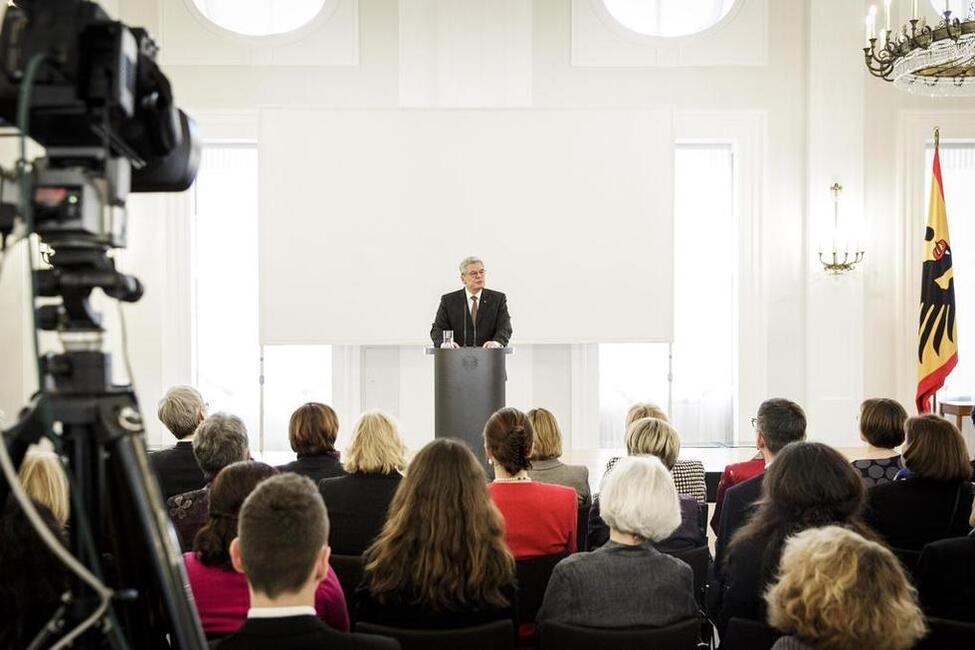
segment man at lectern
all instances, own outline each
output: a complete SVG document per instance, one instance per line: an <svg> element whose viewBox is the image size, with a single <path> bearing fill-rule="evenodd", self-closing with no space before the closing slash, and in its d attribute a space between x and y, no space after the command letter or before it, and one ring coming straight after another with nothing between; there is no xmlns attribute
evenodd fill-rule
<svg viewBox="0 0 975 650"><path fill-rule="evenodd" d="M443 295L431 331L431 339L435 347L468 347L501 348L506 346L512 333L512 329L507 307L505 294L484 288L486 272L482 261L475 257L466 257L459 265L461 282L465 285L463 289ZM445 340L444 332L452 332L452 339Z"/></svg>

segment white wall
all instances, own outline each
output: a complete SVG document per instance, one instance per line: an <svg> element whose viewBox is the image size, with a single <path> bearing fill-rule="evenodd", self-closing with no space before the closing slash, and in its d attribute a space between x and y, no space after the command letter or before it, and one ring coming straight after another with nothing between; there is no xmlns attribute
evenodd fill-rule
<svg viewBox="0 0 975 650"><path fill-rule="evenodd" d="M184 65L167 67L180 103L191 112L237 113L268 104L370 107L430 105L638 107L671 104L684 113L726 114L755 115L762 131L755 158L761 162L757 177L745 179L747 187L759 192L747 216L757 226L743 283L751 287L749 321L742 321L742 393L738 414L740 437L747 443L751 431L744 425L764 396L789 396L807 406L812 436L842 445L856 445L856 407L865 396L894 395L911 404L914 376L902 348L909 347L916 315L906 270L908 247L898 158L903 147L897 136L907 111L975 110L975 100L917 99L866 75L859 52L862 21L868 3L843 0L742 0L763 6L765 27L736 35L731 21L722 35L723 48L734 47L735 39L751 52L741 65L574 67L571 0L536 0L526 12L523 3L464 0L464 7L490 18L480 21L458 20L458 2L426 0L403 11L395 0L358 0L356 66L336 54L335 65L267 65L258 57L252 65ZM412 445L428 440L433 425L431 363L414 349L344 349L335 355L336 406L347 424L362 407L381 406L397 411ZM179 296L166 285L170 275L159 267L170 231L133 211L133 236L156 255L128 254L129 268L149 284L146 301L130 310L133 359L143 404L153 404L166 384L189 378L184 352L165 348L159 328L174 307L161 298ZM557 346L518 350L511 364L508 401L517 406L545 405L556 411L575 446L587 446L594 437L591 373L586 368L592 350ZM817 267L815 240L830 217L828 185L835 180L845 185L844 204L854 219L862 218L867 256L861 271L833 282ZM6 371L0 386L0 408L8 409L31 389L23 379L23 327L5 316L0 361ZM144 25L160 38L163 49L182 38L162 30L160 0L118 0L123 20ZM16 304L16 275L5 276L0 301L6 315ZM150 416L153 439L165 441Z"/></svg>

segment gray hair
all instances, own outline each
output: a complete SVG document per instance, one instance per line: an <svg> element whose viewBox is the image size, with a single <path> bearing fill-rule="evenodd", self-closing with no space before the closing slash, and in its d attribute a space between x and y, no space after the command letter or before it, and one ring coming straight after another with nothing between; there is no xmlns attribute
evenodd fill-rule
<svg viewBox="0 0 975 650"><path fill-rule="evenodd" d="M758 410L756 428L763 434L769 451L775 455L789 443L805 440L806 419L803 409L796 403L786 399L774 398L763 401Z"/></svg>
<svg viewBox="0 0 975 650"><path fill-rule="evenodd" d="M177 439L182 439L193 434L200 422L201 416L206 406L202 396L195 388L187 385L178 385L170 388L158 403L158 418Z"/></svg>
<svg viewBox="0 0 975 650"><path fill-rule="evenodd" d="M610 527L621 532L635 535L643 539L656 542L668 538L681 523L681 511L677 491L670 473L659 459L653 456L623 457L604 478L599 497L601 516Z"/></svg>
<svg viewBox="0 0 975 650"><path fill-rule="evenodd" d="M193 452L199 466L206 478L210 480L223 468L235 462L244 461L249 459L248 437L245 424L237 415L220 412L209 416L199 426L193 441Z"/></svg>
<svg viewBox="0 0 975 650"><path fill-rule="evenodd" d="M483 265L483 261L479 258L474 256L470 256L465 258L460 262L459 267L461 274L465 274L468 266L479 263Z"/></svg>

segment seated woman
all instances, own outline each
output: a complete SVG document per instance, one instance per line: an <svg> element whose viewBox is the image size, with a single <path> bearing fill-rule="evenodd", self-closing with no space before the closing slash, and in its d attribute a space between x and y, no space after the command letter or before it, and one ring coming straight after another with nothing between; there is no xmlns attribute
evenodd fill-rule
<svg viewBox="0 0 975 650"><path fill-rule="evenodd" d="M292 415L289 422L289 441L292 449L297 455L297 460L279 467L281 472L292 472L306 476L317 483L322 479L344 475L346 472L340 461L340 453L334 448L339 427L338 417L332 408L322 403L310 402L299 407Z"/></svg>
<svg viewBox="0 0 975 650"><path fill-rule="evenodd" d="M319 489L325 501L331 526L329 543L332 553L340 555L361 555L380 532L385 522L389 505L402 477L400 473L406 465L406 448L392 419L381 411L371 411L361 416L353 431L351 445L347 451L345 468L349 475L324 479L319 482Z"/></svg>
<svg viewBox="0 0 975 650"><path fill-rule="evenodd" d="M694 596L693 574L688 564L657 551L653 544L668 537L679 526L681 519L676 490L668 471L655 457L623 458L605 481L600 494L603 515L610 527L609 542L591 553L579 553L563 559L554 569L537 617L539 624L550 622L600 628L665 626L696 616L698 611Z"/></svg>
<svg viewBox="0 0 975 650"><path fill-rule="evenodd" d="M583 465L566 465L559 459L562 454L562 438L560 429L554 414L542 407L528 411L527 416L533 427L534 437L529 475L535 481L571 487L576 490L579 506L585 506L591 503L588 468Z"/></svg>
<svg viewBox="0 0 975 650"><path fill-rule="evenodd" d="M68 479L63 466L54 452L31 449L24 458L18 474L19 480L28 496L47 507L62 529L67 525L70 512L70 496Z"/></svg>
<svg viewBox="0 0 975 650"><path fill-rule="evenodd" d="M731 540L723 573L724 586L717 594L718 600L715 618L719 632L723 633L731 617L765 620L765 604L762 595L774 578L786 538L790 535L805 529L835 524L846 527L868 538L875 537L861 520L866 500L866 489L860 476L839 452L822 443L795 442L784 446L765 472L761 498L749 521Z"/></svg>
<svg viewBox="0 0 975 650"><path fill-rule="evenodd" d="M506 542L517 560L566 552L573 553L577 547L577 498L574 488L531 481L528 471L531 467L530 457L534 438L532 425L525 414L515 408L505 408L494 413L484 427L485 449L488 461L494 467L495 479L489 486L491 497L504 517Z"/></svg>
<svg viewBox="0 0 975 650"><path fill-rule="evenodd" d="M950 538L934 542L925 546L920 555L915 572L917 589L922 608L926 616L975 623L975 530L967 536ZM968 522L975 529L975 507Z"/></svg>
<svg viewBox="0 0 975 650"><path fill-rule="evenodd" d="M272 466L256 461L235 462L221 470L210 485L208 520L195 536L193 551L184 554L184 564L203 628L208 637L222 636L236 631L245 621L250 604L250 596L245 576L233 569L229 553L230 544L237 535L237 516L244 501L262 480L279 473ZM334 572L330 569L327 577L319 584L315 598L317 615L331 627L343 631L349 631L349 619L342 589Z"/></svg>
<svg viewBox="0 0 975 650"><path fill-rule="evenodd" d="M676 460L671 470L677 490L679 494L692 496L700 504L706 507L707 501L707 493L703 463L699 460ZM630 426L637 420L645 418L653 418L670 423L666 413L659 407L653 404L645 403L636 403L629 410L625 419L625 431L629 431ZM607 463L604 474L609 473L621 457L613 457ZM627 441L627 455L637 455L651 453L644 451L632 449Z"/></svg>
<svg viewBox="0 0 975 650"><path fill-rule="evenodd" d="M775 642L772 650L798 650L870 648L874 650L908 650L925 634L925 621L916 601L916 596L898 559L883 545L866 539L854 532L837 526L804 530L788 540L783 551L777 581L766 594L770 625L791 634Z"/></svg>
<svg viewBox="0 0 975 650"><path fill-rule="evenodd" d="M627 449L639 450L635 457L656 457L671 471L676 461L680 446L678 433L665 421L655 418L643 418L632 423L627 431ZM679 497L681 521L678 527L666 539L658 540L657 549L667 552L700 547L707 544L705 526L706 514L694 497L682 494ZM589 518L588 548L596 548L606 543L610 536L609 528L601 516L601 495L595 499ZM614 473L609 471L603 480L608 480Z"/></svg>
<svg viewBox="0 0 975 650"><path fill-rule="evenodd" d="M866 399L861 405L859 418L860 438L869 446L861 459L853 461L853 465L861 474L868 487L893 481L901 467L901 458L895 448L903 444L905 437L904 426L908 416L902 405L895 400L884 398Z"/></svg>
<svg viewBox="0 0 975 650"><path fill-rule="evenodd" d="M383 530L364 554L365 571L363 581L356 593L356 620L403 628L430 629L474 626L501 619L514 619L515 579L514 560L504 543L503 521L488 497L485 475L481 465L463 442L442 438L427 444L413 459L395 494Z"/></svg>
<svg viewBox="0 0 975 650"><path fill-rule="evenodd" d="M908 477L870 488L868 495L869 506L866 516L867 523L895 549L920 550L925 544L941 539L966 535L970 529L968 518L973 505L972 473L965 441L953 423L936 415L928 414L907 419L903 463L908 471Z"/></svg>

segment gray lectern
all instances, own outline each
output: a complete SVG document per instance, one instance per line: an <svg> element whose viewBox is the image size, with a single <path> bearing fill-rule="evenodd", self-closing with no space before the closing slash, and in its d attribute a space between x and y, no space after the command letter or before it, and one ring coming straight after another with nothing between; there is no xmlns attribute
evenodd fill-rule
<svg viewBox="0 0 975 650"><path fill-rule="evenodd" d="M482 432L485 424L492 414L505 406L505 357L513 352L511 348L492 349L465 347L452 349L426 348L427 353L433 355L435 360L435 438L448 437L460 439L466 442L485 466Z"/></svg>

